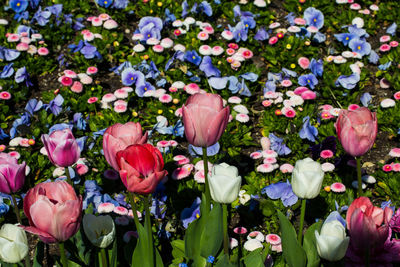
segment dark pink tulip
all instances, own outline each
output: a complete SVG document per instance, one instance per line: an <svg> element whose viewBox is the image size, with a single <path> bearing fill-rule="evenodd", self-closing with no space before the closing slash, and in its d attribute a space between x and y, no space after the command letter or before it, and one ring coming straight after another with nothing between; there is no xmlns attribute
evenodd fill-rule
<svg viewBox="0 0 400 267"><path fill-rule="evenodd" d="M67 240L79 230L82 212L82 196L77 197L73 187L64 181L54 182L40 183L28 191L24 199L23 206L24 212L28 219L30 226L21 226L27 231L33 234L37 234L42 241L48 243L62 242Z"/></svg>
<svg viewBox="0 0 400 267"><path fill-rule="evenodd" d="M25 177L26 163L18 164L17 159L11 156L6 153L0 153L0 192L7 194L16 193L24 185Z"/></svg>
<svg viewBox="0 0 400 267"><path fill-rule="evenodd" d="M335 126L339 141L340 141L345 151L352 156L357 157L364 155L374 144L377 133L377 121L376 112L372 113L367 107L362 107L352 111L350 110L341 110L338 118L335 124Z"/></svg>
<svg viewBox="0 0 400 267"><path fill-rule="evenodd" d="M123 150L131 145L138 144L146 144L147 140L148 133L142 134L142 126L138 123L133 122L129 122L124 124L117 123L107 128L103 136L103 149L104 155L107 161L114 169L118 171L120 170L119 166L117 162L117 152Z"/></svg>
<svg viewBox="0 0 400 267"><path fill-rule="evenodd" d="M77 142L74 137L70 129L67 129L54 131L50 135L44 134L42 135L41 139L46 149L49 160L55 165L62 167L66 167L71 166L76 163L80 156L80 149Z"/></svg>
<svg viewBox="0 0 400 267"><path fill-rule="evenodd" d="M216 94L202 94L198 93L191 96L187 99L186 103L182 108L183 122L185 129L185 136L189 143L198 147L208 147L214 145L220 138L225 129L229 119L229 107L224 108L222 98Z"/></svg>

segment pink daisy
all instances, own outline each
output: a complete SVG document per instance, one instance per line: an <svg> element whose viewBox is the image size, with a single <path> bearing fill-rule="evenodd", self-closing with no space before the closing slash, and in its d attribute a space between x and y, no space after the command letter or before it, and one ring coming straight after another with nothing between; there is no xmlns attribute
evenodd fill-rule
<svg viewBox="0 0 400 267"><path fill-rule="evenodd" d="M250 155L251 158L253 159L257 159L262 158L262 153L258 151L254 152L253 151Z"/></svg>
<svg viewBox="0 0 400 267"><path fill-rule="evenodd" d="M301 97L305 100L312 100L316 98L316 93L310 90L308 90L306 91L301 94Z"/></svg>
<svg viewBox="0 0 400 267"><path fill-rule="evenodd" d="M286 163L280 166L280 171L283 173L292 173L292 172L294 168L294 166L288 163Z"/></svg>
<svg viewBox="0 0 400 267"><path fill-rule="evenodd" d="M115 205L113 203L105 202L107 203L103 203L99 204L97 209L98 213L102 214L103 213L110 213L115 209Z"/></svg>
<svg viewBox="0 0 400 267"><path fill-rule="evenodd" d="M270 38L268 42L270 45L273 45L277 43L278 42L278 38L275 36L274 36Z"/></svg>
<svg viewBox="0 0 400 267"><path fill-rule="evenodd" d="M393 46L393 48L398 46L400 44L396 41L392 41L389 43L392 48Z"/></svg>
<svg viewBox="0 0 400 267"><path fill-rule="evenodd" d="M267 236L266 234L265 240L266 242L271 244L272 245L277 245L281 244L281 239L279 235L273 234L268 234Z"/></svg>
<svg viewBox="0 0 400 267"><path fill-rule="evenodd" d="M163 103L170 103L172 100L172 96L168 94L163 94L163 95L159 97L159 101Z"/></svg>
<svg viewBox="0 0 400 267"><path fill-rule="evenodd" d="M91 67L88 67L86 72L88 75L92 75L97 73L98 72L98 68L94 66L89 66Z"/></svg>
<svg viewBox="0 0 400 267"><path fill-rule="evenodd" d="M202 170L198 171L197 171L194 176L194 180L198 183L205 183L205 180L204 171Z"/></svg>
<svg viewBox="0 0 400 267"><path fill-rule="evenodd" d="M164 47L162 45L156 44L158 45L155 45L152 47L153 51L158 52L156 53L160 53L164 51Z"/></svg>
<svg viewBox="0 0 400 267"><path fill-rule="evenodd" d="M93 17L91 21L92 25L95 26L101 26L103 22L103 20L101 20L101 19L97 17Z"/></svg>
<svg viewBox="0 0 400 267"><path fill-rule="evenodd" d="M392 170L396 172L399 172L400 170L400 163L392 163Z"/></svg>
<svg viewBox="0 0 400 267"><path fill-rule="evenodd" d="M12 151L8 153L8 155L17 159L21 158L20 157L20 154L16 151Z"/></svg>
<svg viewBox="0 0 400 267"><path fill-rule="evenodd" d="M322 150L320 154L320 157L324 159L332 158L333 156L333 152L330 150Z"/></svg>
<svg viewBox="0 0 400 267"><path fill-rule="evenodd" d="M298 63L301 68L306 69L309 67L310 62L308 58L304 57L300 57L298 60Z"/></svg>
<svg viewBox="0 0 400 267"><path fill-rule="evenodd" d="M120 206L116 206L113 211L115 213L122 216L124 215L128 215L128 209L127 209L124 207Z"/></svg>
<svg viewBox="0 0 400 267"><path fill-rule="evenodd" d="M20 40L20 36L17 34L9 34L7 37L7 41L10 42L18 42Z"/></svg>
<svg viewBox="0 0 400 267"><path fill-rule="evenodd" d="M242 55L245 59L249 59L253 57L253 52L250 50L246 49L242 52Z"/></svg>
<svg viewBox="0 0 400 267"><path fill-rule="evenodd" d="M115 97L119 99L126 99L128 96L128 92L125 90L121 88L122 89L117 89L114 93Z"/></svg>
<svg viewBox="0 0 400 267"><path fill-rule="evenodd" d="M346 191L346 189L345 185L339 182L335 182L337 183L333 183L330 187L333 192L338 193L342 193Z"/></svg>
<svg viewBox="0 0 400 267"><path fill-rule="evenodd" d="M240 122L244 123L248 122L250 118L249 117L247 114L240 113L236 115L235 119Z"/></svg>
<svg viewBox="0 0 400 267"><path fill-rule="evenodd" d="M49 54L49 50L45 47L40 47L37 51L38 54L42 56L45 56Z"/></svg>
<svg viewBox="0 0 400 267"><path fill-rule="evenodd" d="M391 48L391 46L387 44L382 44L379 49L381 52L386 52L390 50Z"/></svg>
<svg viewBox="0 0 400 267"><path fill-rule="evenodd" d="M263 163L265 164L262 164L257 167L257 171L263 173L269 173L273 171L274 170L274 166L272 164L268 163Z"/></svg>
<svg viewBox="0 0 400 267"><path fill-rule="evenodd" d="M300 95L304 92L308 91L309 89L306 87L297 87L294 91L294 92L296 95Z"/></svg>
<svg viewBox="0 0 400 267"><path fill-rule="evenodd" d="M90 97L87 102L90 104L92 104L98 101L98 98L96 97Z"/></svg>
<svg viewBox="0 0 400 267"><path fill-rule="evenodd" d="M16 50L21 51L27 51L29 49L29 45L25 43L21 43L23 42L19 43L16 47Z"/></svg>
<svg viewBox="0 0 400 267"><path fill-rule="evenodd" d="M180 180L187 177L191 174L191 172L193 169L193 165L191 164L187 164L174 170L172 174L172 178L175 180Z"/></svg>
<svg viewBox="0 0 400 267"><path fill-rule="evenodd" d="M390 156L393 157L400 157L400 148L393 148L389 153Z"/></svg>
<svg viewBox="0 0 400 267"><path fill-rule="evenodd" d="M214 46L212 49L211 53L213 54L211 55L217 56L221 55L224 51L224 49L220 46Z"/></svg>
<svg viewBox="0 0 400 267"><path fill-rule="evenodd" d="M121 113L126 112L127 108L127 106L125 105L117 105L115 106L114 107L114 111L118 113Z"/></svg>
<svg viewBox="0 0 400 267"><path fill-rule="evenodd" d="M203 31L201 32L197 35L197 38L202 41L204 41L208 39L209 38L209 34L207 32Z"/></svg>
<svg viewBox="0 0 400 267"><path fill-rule="evenodd" d="M289 87L293 84L292 83L290 80L286 79L283 79L285 80L282 80L281 85L284 87Z"/></svg>
<svg viewBox="0 0 400 267"><path fill-rule="evenodd" d="M71 86L73 82L72 78L69 77L65 75L63 77L62 75L59 79L59 80L63 86Z"/></svg>
<svg viewBox="0 0 400 267"><path fill-rule="evenodd" d="M187 85L185 85L184 89L188 94L192 95L199 92L200 91L200 87L195 83L191 83Z"/></svg>
<svg viewBox="0 0 400 267"><path fill-rule="evenodd" d="M381 36L379 40L380 40L381 43L384 43L390 41L391 37L388 35L384 35L382 36Z"/></svg>
<svg viewBox="0 0 400 267"><path fill-rule="evenodd" d="M269 163L269 164L273 164L277 162L276 158L274 157L267 157L269 158L265 158L263 161L264 164Z"/></svg>
<svg viewBox="0 0 400 267"><path fill-rule="evenodd" d="M71 78L77 78L77 75L74 71L70 70L64 70L64 75Z"/></svg>
<svg viewBox="0 0 400 267"><path fill-rule="evenodd" d="M399 91L394 94L394 98L397 100L400 100L400 91Z"/></svg>
<svg viewBox="0 0 400 267"><path fill-rule="evenodd" d="M306 23L305 19L301 18L295 18L294 21L295 24L300 25L305 25Z"/></svg>
<svg viewBox="0 0 400 267"><path fill-rule="evenodd" d="M320 116L321 116L322 119L327 120L335 117L328 111L323 111Z"/></svg>
<svg viewBox="0 0 400 267"><path fill-rule="evenodd" d="M388 164L385 164L382 168L383 171L388 172L392 171L392 165Z"/></svg>
<svg viewBox="0 0 400 267"><path fill-rule="evenodd" d="M243 235L247 233L247 229L244 227L237 227L233 229L234 233L241 235Z"/></svg>
<svg viewBox="0 0 400 267"><path fill-rule="evenodd" d="M75 81L71 87L71 91L72 91L76 93L81 93L83 90L83 86L79 81Z"/></svg>
<svg viewBox="0 0 400 267"><path fill-rule="evenodd" d="M11 98L11 94L7 91L4 91L0 92L0 99L5 100L7 100Z"/></svg>

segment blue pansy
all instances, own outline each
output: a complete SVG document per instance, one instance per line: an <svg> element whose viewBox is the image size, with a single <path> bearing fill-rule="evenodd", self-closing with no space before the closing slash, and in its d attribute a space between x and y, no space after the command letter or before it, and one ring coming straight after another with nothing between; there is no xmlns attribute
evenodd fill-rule
<svg viewBox="0 0 400 267"><path fill-rule="evenodd" d="M1 46L0 47L0 58L1 60L12 61L19 57L20 53L19 51L13 49L9 49L5 47Z"/></svg>
<svg viewBox="0 0 400 267"><path fill-rule="evenodd" d="M122 71L121 75L122 83L126 86L130 86L134 83L136 87L144 85L145 81L144 75L142 72L138 71L136 71L132 68L126 68Z"/></svg>
<svg viewBox="0 0 400 267"><path fill-rule="evenodd" d="M267 40L269 38L269 34L268 33L265 29L265 27L261 27L257 32L253 38L256 40L261 41Z"/></svg>
<svg viewBox="0 0 400 267"><path fill-rule="evenodd" d="M253 17L243 17L241 21L244 25L246 29L251 28L249 29L254 29L256 25L256 22Z"/></svg>
<svg viewBox="0 0 400 267"><path fill-rule="evenodd" d="M0 78L2 79L7 78L13 75L14 73L14 68L12 67L14 63L9 63L11 64L7 64L1 72L0 74Z"/></svg>
<svg viewBox="0 0 400 267"><path fill-rule="evenodd" d="M307 25L316 27L316 28L320 29L323 27L324 23L324 16L322 12L317 9L316 9L313 7L309 7L304 11L304 15L303 17L306 21Z"/></svg>
<svg viewBox="0 0 400 267"><path fill-rule="evenodd" d="M248 30L244 24L243 21L240 21L234 28L230 26L229 25L230 31L231 31L236 42L242 41L246 41L247 39Z"/></svg>
<svg viewBox="0 0 400 267"><path fill-rule="evenodd" d="M36 112L40 110L43 106L43 103L40 99L39 101L36 99L30 99L27 104L26 103L25 109L31 116Z"/></svg>
<svg viewBox="0 0 400 267"><path fill-rule="evenodd" d="M368 106L371 102L372 100L372 96L367 92L363 94L360 98L360 102L361 102L363 106L368 107Z"/></svg>
<svg viewBox="0 0 400 267"><path fill-rule="evenodd" d="M87 59L91 59L100 55L96 47L90 44L91 43L84 42L84 45L80 51L83 56Z"/></svg>
<svg viewBox="0 0 400 267"><path fill-rule="evenodd" d="M396 33L397 28L397 24L394 22L395 23L391 24L392 25L388 27L386 31L387 34L391 34L393 37Z"/></svg>
<svg viewBox="0 0 400 267"><path fill-rule="evenodd" d="M54 4L56 5L46 7L45 10L45 11L49 11L53 14L58 18L62 12L63 6L62 4Z"/></svg>
<svg viewBox="0 0 400 267"><path fill-rule="evenodd" d="M64 101L64 99L61 94L58 94L54 99L50 101L48 105L44 105L44 107L48 112L49 108L51 112L56 116L60 114L62 109L62 105Z"/></svg>
<svg viewBox="0 0 400 267"><path fill-rule="evenodd" d="M212 12L213 13L211 5L206 1L202 1L198 6L199 13L200 12L205 14L209 17L212 16Z"/></svg>
<svg viewBox="0 0 400 267"><path fill-rule="evenodd" d="M307 75L303 75L298 78L298 84L302 86L308 86L312 89L314 89L317 84L318 84L318 80L315 76L314 74L305 74Z"/></svg>
<svg viewBox="0 0 400 267"><path fill-rule="evenodd" d="M24 82L24 80L27 87L32 86L34 85L31 83L29 74L26 69L26 67L21 67L23 68L18 69L15 75L15 81L18 83Z"/></svg>
<svg viewBox="0 0 400 267"><path fill-rule="evenodd" d="M155 129L157 131L162 134L171 134L175 136L183 137L184 131L184 126L181 120L178 120L176 124L173 126L164 126L167 124L160 123L160 122L156 124Z"/></svg>
<svg viewBox="0 0 400 267"><path fill-rule="evenodd" d="M190 144L189 145L188 150L190 155L194 157L201 156L203 155L202 147L197 147ZM220 145L218 141L217 143L211 146L207 147L207 156L212 156L216 155L219 151L220 149Z"/></svg>
<svg viewBox="0 0 400 267"><path fill-rule="evenodd" d="M369 35L366 31L365 29L359 28L355 25L352 25L348 27L349 34L350 33L357 35L360 39L364 39L369 37Z"/></svg>
<svg viewBox="0 0 400 267"><path fill-rule="evenodd" d="M267 92L275 92L276 90L276 85L274 81L271 80L266 82L264 87L263 90L264 95Z"/></svg>
<svg viewBox="0 0 400 267"><path fill-rule="evenodd" d="M284 68L282 68L283 73L287 76L293 77L297 77L297 73L294 71Z"/></svg>
<svg viewBox="0 0 400 267"><path fill-rule="evenodd" d="M187 61L194 64L198 66L201 63L202 59L197 53L195 50L191 50L193 51L188 51L186 52L184 57L185 61Z"/></svg>
<svg viewBox="0 0 400 267"><path fill-rule="evenodd" d="M0 140L3 140L9 137L10 136L6 134L2 128L0 128Z"/></svg>
<svg viewBox="0 0 400 267"><path fill-rule="evenodd" d="M167 8L165 10L165 15L166 17L164 21L164 24L171 23L175 21L176 20L176 16Z"/></svg>
<svg viewBox="0 0 400 267"><path fill-rule="evenodd" d="M0 217L4 216L9 210L9 206L8 205L4 203L2 198L0 198Z"/></svg>
<svg viewBox="0 0 400 267"><path fill-rule="evenodd" d="M347 46L349 42L353 39L359 37L355 34L349 33L342 33L338 34L334 34L334 36L337 40L341 42L346 46Z"/></svg>
<svg viewBox="0 0 400 267"><path fill-rule="evenodd" d="M119 9L124 9L128 6L129 0L115 0L113 4L113 7Z"/></svg>
<svg viewBox="0 0 400 267"><path fill-rule="evenodd" d="M212 62L211 57L209 56L204 56L202 61L199 67L200 70L204 72L207 78L212 77L210 76L215 76L219 77L221 74L220 70L213 65Z"/></svg>
<svg viewBox="0 0 400 267"><path fill-rule="evenodd" d="M108 8L113 2L113 0L97 0L98 5L102 7Z"/></svg>
<svg viewBox="0 0 400 267"><path fill-rule="evenodd" d="M128 68L133 68L132 64L128 61L125 61L118 66L111 68L110 71L112 71L116 74L120 76L122 71Z"/></svg>
<svg viewBox="0 0 400 267"><path fill-rule="evenodd" d="M286 146L283 142L283 139L276 136L275 134L271 133L268 136L271 142L271 149L278 153L278 155L282 156L283 155L287 155L291 153L291 149Z"/></svg>
<svg viewBox="0 0 400 267"><path fill-rule="evenodd" d="M286 183L282 182L275 183L265 187L261 190L261 193L266 194L270 198L275 200L280 198L282 202L285 207L291 206L297 203L298 199L298 198L293 192L291 184L287 181Z"/></svg>
<svg viewBox="0 0 400 267"><path fill-rule="evenodd" d="M317 76L322 77L323 73L323 63L322 59L319 59L318 61L313 58L312 59L310 63L309 67L312 73Z"/></svg>
<svg viewBox="0 0 400 267"><path fill-rule="evenodd" d="M200 217L200 206L201 200L198 196L194 201L190 208L185 208L181 213L181 214L180 218L182 222L184 228L187 229L188 225L195 220Z"/></svg>
<svg viewBox="0 0 400 267"><path fill-rule="evenodd" d="M371 50L369 57L369 62L373 64L377 64L380 58L378 54L373 50Z"/></svg>
<svg viewBox="0 0 400 267"><path fill-rule="evenodd" d="M289 14L285 16L285 18L288 22L290 25L295 25L295 22L294 21L296 17L294 13L292 12L289 13Z"/></svg>
<svg viewBox="0 0 400 267"><path fill-rule="evenodd" d="M136 87L135 92L139 97L143 97L146 92L149 91L155 90L155 88L152 84L148 82L143 82L145 83Z"/></svg>
<svg viewBox="0 0 400 267"><path fill-rule="evenodd" d="M318 132L317 128L311 125L310 122L310 118L311 117L307 116L303 118L303 125L299 133L300 138L310 140L308 141L315 142L316 140L317 135L318 137Z"/></svg>
<svg viewBox="0 0 400 267"><path fill-rule="evenodd" d="M73 119L74 123L78 129L79 130L86 130L87 124L86 120L83 118L82 113L76 113L73 115Z"/></svg>
<svg viewBox="0 0 400 267"><path fill-rule="evenodd" d="M381 70L386 70L392 65L392 61L389 61L385 63L378 66L378 69Z"/></svg>
<svg viewBox="0 0 400 267"><path fill-rule="evenodd" d="M353 73L353 74L346 76L348 75L342 75L336 80L335 85L337 88L339 85L347 89L353 89L357 84L360 80L360 75L357 73Z"/></svg>
<svg viewBox="0 0 400 267"><path fill-rule="evenodd" d="M371 45L367 42L363 40L356 38L354 39L353 39L349 42L349 46L352 51L355 52L359 53L361 56L368 55L371 51Z"/></svg>
<svg viewBox="0 0 400 267"><path fill-rule="evenodd" d="M188 4L186 0L180 5L182 6L182 10L181 17L184 18L187 16L188 12L189 5Z"/></svg>
<svg viewBox="0 0 400 267"><path fill-rule="evenodd" d="M322 43L326 41L326 35L320 32L318 32L314 34L312 41L318 43Z"/></svg>
<svg viewBox="0 0 400 267"><path fill-rule="evenodd" d="M49 21L50 15L51 17L51 12L49 11L42 11L41 8L40 6L34 15L31 21L31 23L36 20L39 25L41 26L45 26Z"/></svg>
<svg viewBox="0 0 400 267"><path fill-rule="evenodd" d="M28 0L10 0L9 4L10 4L11 9L13 9L16 13L20 13L24 11L25 11L28 6Z"/></svg>

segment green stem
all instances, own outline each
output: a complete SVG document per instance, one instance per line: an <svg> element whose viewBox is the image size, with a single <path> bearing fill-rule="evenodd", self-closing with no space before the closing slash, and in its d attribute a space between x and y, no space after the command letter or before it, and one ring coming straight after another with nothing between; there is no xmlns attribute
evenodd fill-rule
<svg viewBox="0 0 400 267"><path fill-rule="evenodd" d="M203 152L203 159L204 169L205 187L205 197L206 205L205 216L208 216L209 212L211 208L211 197L209 185L208 180L208 162L207 151L207 147L204 147L202 148Z"/></svg>
<svg viewBox="0 0 400 267"><path fill-rule="evenodd" d="M228 228L228 222L227 224L228 217L227 204L223 204L223 224L224 242L224 253L229 256L229 245Z"/></svg>
<svg viewBox="0 0 400 267"><path fill-rule="evenodd" d="M361 159L360 157L356 157L357 167L357 171L358 185L357 189L358 193L358 197L361 197L362 195L362 186L361 169Z"/></svg>
<svg viewBox="0 0 400 267"><path fill-rule="evenodd" d="M139 224L140 224L137 213L137 209L136 204L134 200L134 193L130 192L127 193L131 206L133 215L136 228L137 232L138 230Z"/></svg>
<svg viewBox="0 0 400 267"><path fill-rule="evenodd" d="M303 229L305 215L306 205L306 199L302 199L301 207L301 211L300 224L298 232L298 241L300 245L302 245L302 241Z"/></svg>
<svg viewBox="0 0 400 267"><path fill-rule="evenodd" d="M155 266L155 262L154 259L155 259L153 239L151 224L150 212L149 205L149 201L151 201L151 195L150 193L147 200L146 198L144 202L145 216L145 223L146 225L149 243L148 245L150 257L150 265L148 266Z"/></svg>
<svg viewBox="0 0 400 267"><path fill-rule="evenodd" d="M11 194L12 199L14 206L13 204L14 208L14 211L16 215L18 223L22 225L22 222L20 216L19 210L16 199L15 194Z"/></svg>
<svg viewBox="0 0 400 267"><path fill-rule="evenodd" d="M104 248L101 248L100 253L101 253L102 267L107 267L108 265L107 257L106 252Z"/></svg>
<svg viewBox="0 0 400 267"><path fill-rule="evenodd" d="M25 257L25 266L27 267L31 267L30 259L29 252L28 253Z"/></svg>
<svg viewBox="0 0 400 267"><path fill-rule="evenodd" d="M69 266L68 265L66 256L64 247L64 243L62 242L60 242L58 243L60 252L62 266L65 267Z"/></svg>
<svg viewBox="0 0 400 267"><path fill-rule="evenodd" d="M65 171L67 179L67 181L72 187L74 186L69 172L69 167L65 167Z"/></svg>

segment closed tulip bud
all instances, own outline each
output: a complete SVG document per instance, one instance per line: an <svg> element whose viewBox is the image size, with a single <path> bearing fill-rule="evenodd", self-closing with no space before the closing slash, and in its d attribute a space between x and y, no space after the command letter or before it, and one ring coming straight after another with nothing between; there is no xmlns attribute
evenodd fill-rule
<svg viewBox="0 0 400 267"><path fill-rule="evenodd" d="M25 181L26 163L18 164L17 159L11 156L6 153L0 153L0 192L7 194L15 193L23 186Z"/></svg>
<svg viewBox="0 0 400 267"><path fill-rule="evenodd" d="M15 225L11 224L4 224L0 230L0 259L4 262L11 263L15 263L19 262L27 255L28 251L28 246L27 237L25 231L19 227Z"/></svg>
<svg viewBox="0 0 400 267"><path fill-rule="evenodd" d="M108 215L104 215L96 216L92 214L85 214L83 218L83 228L86 235L91 243L96 246L101 248L105 248L109 246L113 242L115 235L115 225L113 219Z"/></svg>
<svg viewBox="0 0 400 267"><path fill-rule="evenodd" d="M367 107L362 107L355 110L341 110L338 118L335 124L335 126L339 141L340 141L345 151L349 154L354 157L358 157L364 155L374 144L377 133L377 121L376 112L372 113Z"/></svg>
<svg viewBox="0 0 400 267"><path fill-rule="evenodd" d="M218 141L225 129L229 119L229 107L223 107L223 102L221 96L214 94L207 93L207 94L196 93L188 98L185 105L183 105L182 110L183 123L185 128L185 135L188 142L194 146L201 147L209 147L213 145Z"/></svg>
<svg viewBox="0 0 400 267"><path fill-rule="evenodd" d="M324 223L321 229L321 232L315 231L316 243L318 253L321 258L331 261L338 261L342 259L345 255L349 244L349 237L346 237L346 232L345 228L341 222L337 220L329 220L327 219Z"/></svg>
<svg viewBox="0 0 400 267"><path fill-rule="evenodd" d="M224 204L232 203L238 197L241 184L241 176L238 176L238 169L225 163L221 163L213 166L211 175L209 178L209 184L211 196L213 200L219 203L226 203Z"/></svg>
<svg viewBox="0 0 400 267"><path fill-rule="evenodd" d="M43 134L41 138L46 150L48 156L50 161L55 165L61 167L65 167L72 166L80 157L80 149L77 142L70 129L68 128L63 130L57 130L53 132L49 135Z"/></svg>
<svg viewBox="0 0 400 267"><path fill-rule="evenodd" d="M293 170L292 175L292 187L293 191L299 198L308 199L312 199L318 196L320 192L324 175L324 173L321 167L321 164L315 161L310 158L305 158L305 159L297 161Z"/></svg>

